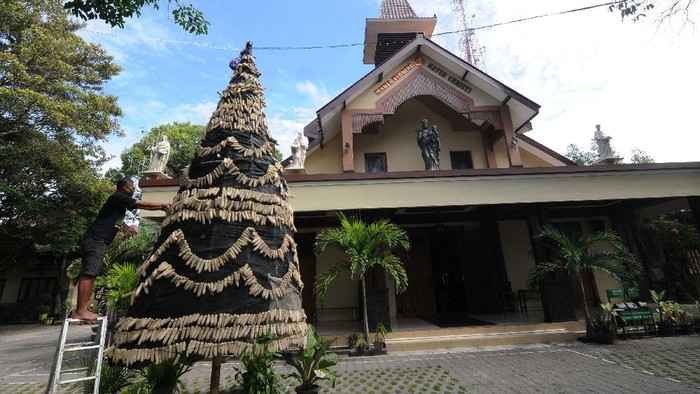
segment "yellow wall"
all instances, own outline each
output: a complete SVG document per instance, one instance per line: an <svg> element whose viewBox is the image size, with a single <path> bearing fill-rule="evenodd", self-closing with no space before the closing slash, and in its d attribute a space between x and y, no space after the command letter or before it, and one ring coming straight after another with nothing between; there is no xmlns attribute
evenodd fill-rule
<svg viewBox="0 0 700 394"><path fill-rule="evenodd" d="M499 221L498 226L503 255L505 262L507 275L513 291L528 288L526 281L526 277L529 271L535 266L535 262L530 254L531 246L527 224L525 220L511 220L509 221Z"/></svg>
<svg viewBox="0 0 700 394"><path fill-rule="evenodd" d="M308 174L328 174L341 173L343 172L342 161L342 135L339 133L330 140L324 142L324 147L318 149L307 156L304 166Z"/></svg>
<svg viewBox="0 0 700 394"><path fill-rule="evenodd" d="M351 280L349 274L342 274L333 281L327 293L325 308L342 308L353 307L357 309L358 317L361 312L359 306L358 282ZM334 248L328 248L321 256L317 257L317 275L327 271L337 264L348 261L347 256L339 250ZM322 313L319 313L319 320L344 320L342 314L330 313ZM317 308L320 309L320 301L317 297Z"/></svg>
<svg viewBox="0 0 700 394"><path fill-rule="evenodd" d="M365 153L386 153L387 161L387 168L389 172L407 171L421 171L425 169L420 150L417 144L415 130L421 127L421 122L424 117L429 120L430 127L436 124L440 137L441 148L440 157L440 169L451 169L450 158L450 151L458 151L471 150L475 168L486 168L486 160L480 133L475 131L453 131L451 123L431 109L415 99L410 99L399 107L393 116L386 116L384 124L378 126L378 132L374 134L366 133L354 135L354 160L355 172L365 172Z"/></svg>
<svg viewBox="0 0 700 394"><path fill-rule="evenodd" d="M520 148L520 153L523 165L523 167L552 167L553 165L545 160L526 150L527 149Z"/></svg>

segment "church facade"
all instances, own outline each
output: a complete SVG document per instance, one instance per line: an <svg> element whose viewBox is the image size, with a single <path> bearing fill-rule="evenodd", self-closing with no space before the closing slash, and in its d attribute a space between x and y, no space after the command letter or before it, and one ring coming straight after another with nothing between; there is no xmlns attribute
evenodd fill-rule
<svg viewBox="0 0 700 394"><path fill-rule="evenodd" d="M367 19L364 61L376 67L317 111L317 116L302 131L308 143L303 168L286 170L297 232L298 256L305 285L303 296L307 316L322 320L344 320L361 307L358 284L347 279L333 284L323 309L312 291L314 278L344 258L339 251L313 256L314 237L321 229L337 225L338 210L369 221L384 217L408 231L413 247L403 257L409 280L408 291L396 295L393 283L381 269L367 274L370 319L376 322L398 317L423 317L441 314L498 313L514 308L518 292L525 294L527 273L537 262L547 258L547 251L532 240L540 226L550 224L576 235L607 229L616 230L634 253L640 251L634 227L638 219L678 209L691 209L700 223L700 163L617 164L604 160L598 165L581 167L526 135L539 112L539 105L430 40L436 19L417 17L407 1L384 0L379 18ZM177 190L178 180L142 180L144 199L170 201ZM604 276L587 273L584 281L587 298L594 306L605 297L605 289L619 286ZM568 319L547 310L550 302L577 304L581 298L578 288L564 279L554 300L541 299L549 320ZM158 212L145 212L145 219Z"/></svg>

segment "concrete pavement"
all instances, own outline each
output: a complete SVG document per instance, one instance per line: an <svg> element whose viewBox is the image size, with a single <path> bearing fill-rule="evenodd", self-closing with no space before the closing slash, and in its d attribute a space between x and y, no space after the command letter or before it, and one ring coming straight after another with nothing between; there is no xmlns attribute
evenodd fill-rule
<svg viewBox="0 0 700 394"><path fill-rule="evenodd" d="M555 344L482 347L396 352L383 356L359 357L341 357L336 370L342 377L334 389L328 388L323 392L354 393L652 393L681 393L700 392L700 335L665 338L646 338L616 341L612 346L575 342ZM0 326L0 393L43 393L49 374L60 327L34 326L9 328ZM208 386L210 363L202 362L197 364L185 375L186 393L204 392ZM222 387L231 387L237 362L227 362L222 367ZM287 366L278 364L279 373L290 372ZM293 382L287 380L282 383L291 390Z"/></svg>

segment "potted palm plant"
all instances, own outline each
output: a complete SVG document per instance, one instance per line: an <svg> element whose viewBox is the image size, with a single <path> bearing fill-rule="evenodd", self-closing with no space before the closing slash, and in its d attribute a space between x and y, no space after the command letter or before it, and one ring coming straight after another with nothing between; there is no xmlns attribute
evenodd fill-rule
<svg viewBox="0 0 700 394"><path fill-rule="evenodd" d="M408 287L408 280L406 272L400 259L394 252L398 249L410 250L410 242L407 234L404 230L384 219L368 224L357 218L350 218L339 212L338 217L340 221L341 229L324 229L317 235L314 249L316 256L320 255L330 247L335 247L346 253L349 261L340 264L333 267L328 271L319 275L314 285L314 292L318 294L320 303L324 305L328 289L335 278L344 273L350 273L351 278L360 282L363 307L363 314L364 342L369 343L369 329L365 280L365 273L373 267L378 266L384 268L394 279L397 294L402 292Z"/></svg>
<svg viewBox="0 0 700 394"><path fill-rule="evenodd" d="M617 328L616 319L617 313L612 304L609 302L605 304L601 304L604 314L601 316L594 317L591 322L591 327L596 341L603 344L613 344L616 338Z"/></svg>
<svg viewBox="0 0 700 394"><path fill-rule="evenodd" d="M327 380L331 382L332 387L335 387L336 374L328 369L337 364L337 354L328 352L335 339L325 339L318 336L315 331L313 326L309 324L307 331L307 344L295 354L289 353L284 353L283 356L286 362L295 369L294 373L287 375L296 379L300 384L295 389L296 393L303 394L309 394L318 393L320 389L318 383L322 380Z"/></svg>
<svg viewBox="0 0 700 394"><path fill-rule="evenodd" d="M382 323L378 323L376 327L375 337L375 341L373 343L373 350L376 352L380 352L384 350L385 346L385 338L387 334L387 329Z"/></svg>
<svg viewBox="0 0 700 394"><path fill-rule="evenodd" d="M580 287L586 322L586 337L590 339L593 335L590 325L591 321L582 276L588 269L604 273L613 279L627 287L635 287L634 277L641 269L640 264L628 250L621 239L613 231L598 231L586 237L581 235L572 240L561 230L552 226L544 226L535 238L549 241L548 245L552 248L554 257L549 261L541 261L528 273L528 284L535 289L540 281L551 275L561 271L566 272L570 278L575 279ZM592 247L601 243L605 243L611 246L603 251Z"/></svg>
<svg viewBox="0 0 700 394"><path fill-rule="evenodd" d="M348 337L348 346L350 349L354 349L356 348L359 337L359 335L357 332L353 331Z"/></svg>
<svg viewBox="0 0 700 394"><path fill-rule="evenodd" d="M657 310L659 314L657 325L658 331L660 336L671 336L675 335L675 332L678 314L677 312L676 303L672 301L668 301L664 300L666 291L657 292L650 289L650 293L653 300L657 305Z"/></svg>
<svg viewBox="0 0 700 394"><path fill-rule="evenodd" d="M680 334L685 335L690 335L695 333L694 325L694 317L684 306L678 305L677 315L678 330Z"/></svg>

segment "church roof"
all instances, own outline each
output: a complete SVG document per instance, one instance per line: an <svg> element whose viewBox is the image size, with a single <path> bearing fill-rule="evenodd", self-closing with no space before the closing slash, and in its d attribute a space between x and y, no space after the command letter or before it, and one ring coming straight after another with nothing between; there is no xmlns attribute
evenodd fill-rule
<svg viewBox="0 0 700 394"><path fill-rule="evenodd" d="M381 4L380 13L379 19L405 19L418 18L411 6L407 0L383 0Z"/></svg>
<svg viewBox="0 0 700 394"><path fill-rule="evenodd" d="M337 132L340 128L340 114L343 108L366 90L371 89L382 83L388 72L398 64L421 53L441 64L441 68L455 75L463 76L462 80L487 94L510 108L514 128L516 132L526 127L532 119L538 114L540 106L523 95L470 64L463 59L440 46L420 34L419 36L337 96L317 110L317 119L310 122L304 129L304 133L310 140L309 152L313 151L320 143L320 139L328 140L334 135L329 135L323 132L331 129Z"/></svg>

